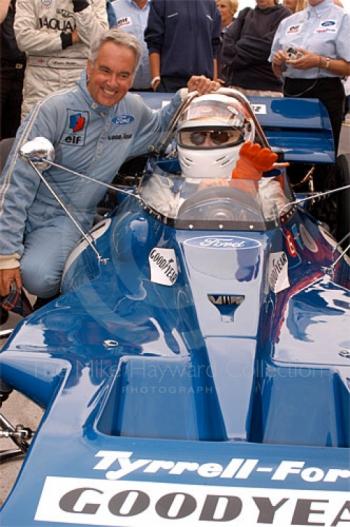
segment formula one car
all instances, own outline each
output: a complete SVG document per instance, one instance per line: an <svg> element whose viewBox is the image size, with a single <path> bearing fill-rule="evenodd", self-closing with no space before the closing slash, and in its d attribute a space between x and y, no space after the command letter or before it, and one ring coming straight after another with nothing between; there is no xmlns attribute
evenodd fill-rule
<svg viewBox="0 0 350 527"><path fill-rule="evenodd" d="M136 186L118 186L119 205L85 236L67 260L60 297L22 321L17 327L0 354L3 389L17 389L45 409L41 424L30 443L28 430L13 430L12 437L21 452L28 450L21 473L1 512L1 522L7 526L73 525L134 526L304 526L308 525L341 526L349 523L350 369L350 262L344 250L306 208L315 195L294 195L284 165L335 163L330 121L318 100L253 98L250 103L238 92L224 88L221 94L243 108L243 121L236 120L249 136L254 128L254 140L280 154L273 171L259 180L218 178L211 148L202 147L209 136L219 147L239 136L218 130L217 121L204 136L201 123L192 123L197 97L192 93L183 103L161 144L149 155L141 179L131 177ZM36 172L38 163L52 162L42 145L21 151ZM345 189L341 195L349 197L349 156L342 156L338 164ZM161 95L149 95L149 104L160 105ZM207 118L212 119L217 107L208 105ZM342 217L345 222L348 204Z"/></svg>

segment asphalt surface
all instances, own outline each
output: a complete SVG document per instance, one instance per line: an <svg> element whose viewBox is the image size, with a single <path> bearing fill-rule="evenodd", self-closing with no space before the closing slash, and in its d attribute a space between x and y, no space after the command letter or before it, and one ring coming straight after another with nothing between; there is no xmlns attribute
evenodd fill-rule
<svg viewBox="0 0 350 527"><path fill-rule="evenodd" d="M13 392L8 400L4 404L1 410L8 420L9 420L15 425L19 423L35 430L43 414L42 410L36 405L17 392ZM11 489L15 481L22 462L21 460L17 460L8 462L2 465L0 469L1 476L0 481L0 505L5 500ZM348 114L347 119L343 125L340 142L339 153L350 153L350 114ZM0 439L0 450L4 450L8 448L15 448L14 443L8 439ZM19 317L11 314L10 319L1 329L14 327L18 321ZM4 342L0 341L0 349Z"/></svg>

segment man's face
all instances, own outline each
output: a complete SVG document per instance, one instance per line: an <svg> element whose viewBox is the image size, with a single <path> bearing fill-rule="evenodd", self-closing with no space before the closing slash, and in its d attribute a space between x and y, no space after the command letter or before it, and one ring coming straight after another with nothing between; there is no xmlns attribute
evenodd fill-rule
<svg viewBox="0 0 350 527"><path fill-rule="evenodd" d="M261 9L266 9L274 6L275 5L275 1L273 0L256 0L256 5Z"/></svg>
<svg viewBox="0 0 350 527"><path fill-rule="evenodd" d="M105 42L101 47L94 62L89 61L87 65L88 89L91 96L97 103L106 106L112 106L119 102L126 94L132 85L136 66L136 58L132 50L124 46L118 45L112 42Z"/></svg>

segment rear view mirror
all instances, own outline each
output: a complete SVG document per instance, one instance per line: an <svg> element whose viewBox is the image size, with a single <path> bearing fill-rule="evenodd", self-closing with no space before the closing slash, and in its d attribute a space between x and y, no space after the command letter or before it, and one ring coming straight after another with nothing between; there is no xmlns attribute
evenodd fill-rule
<svg viewBox="0 0 350 527"><path fill-rule="evenodd" d="M20 152L20 156L25 159L32 161L36 166L39 170L43 171L47 169L50 165L46 160L50 161L54 161L55 157L55 151L54 147L50 141L44 137L37 137L32 140L26 143L21 147Z"/></svg>

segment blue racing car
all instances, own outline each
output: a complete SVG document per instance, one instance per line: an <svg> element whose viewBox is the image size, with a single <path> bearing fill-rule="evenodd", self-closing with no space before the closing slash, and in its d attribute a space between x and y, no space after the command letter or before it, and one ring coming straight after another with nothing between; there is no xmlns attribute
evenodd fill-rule
<svg viewBox="0 0 350 527"><path fill-rule="evenodd" d="M254 98L249 102L237 91L223 88L218 95L186 97L166 135L144 161L141 175L129 174L132 184L115 186L118 205L98 222L69 256L64 272L61 296L19 323L0 354L2 390L16 389L44 408L44 415L32 440L26 428L16 434L7 427L19 453L27 452L22 470L1 512L2 526L70 525L191 527L225 525L241 527L346 526L350 520L349 484L350 408L350 262L347 251L348 238L336 242L326 227L310 214L308 205L318 197L313 193L295 194L288 178L289 167L335 163L330 121L319 100ZM259 178L230 177L237 160L237 147L247 140L272 149L279 157L271 169ZM349 155L338 159L339 186L338 218L347 229L349 209ZM21 152L37 172L39 163L52 163L44 140ZM156 107L164 97L149 94L148 102ZM2 452L5 460L14 454Z"/></svg>

